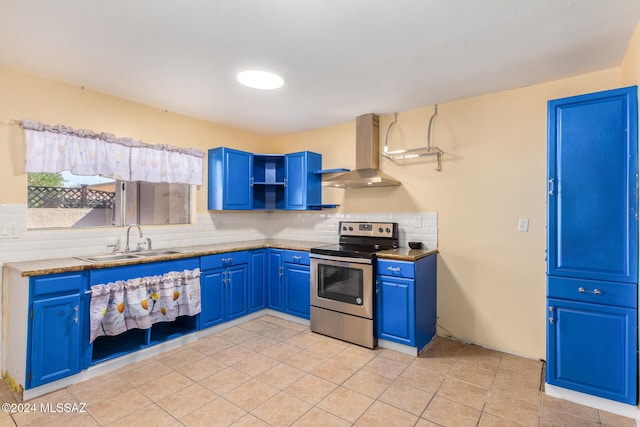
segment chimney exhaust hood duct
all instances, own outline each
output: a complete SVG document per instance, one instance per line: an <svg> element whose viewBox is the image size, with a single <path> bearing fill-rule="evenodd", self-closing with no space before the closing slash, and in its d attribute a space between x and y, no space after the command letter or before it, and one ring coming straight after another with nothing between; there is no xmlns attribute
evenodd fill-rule
<svg viewBox="0 0 640 427"><path fill-rule="evenodd" d="M377 115L371 113L356 117L356 169L324 181L322 185L340 188L363 188L372 187L395 186L402 185L399 181L385 174L379 170L379 118Z"/></svg>

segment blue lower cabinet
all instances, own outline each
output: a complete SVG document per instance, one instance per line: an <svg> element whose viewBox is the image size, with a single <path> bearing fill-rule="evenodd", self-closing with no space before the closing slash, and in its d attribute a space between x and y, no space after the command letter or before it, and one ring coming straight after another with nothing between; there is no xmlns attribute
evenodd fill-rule
<svg viewBox="0 0 640 427"><path fill-rule="evenodd" d="M273 249L268 249L268 280L267 284L268 306L271 309L279 311L284 311L284 288L283 279L284 273L283 250Z"/></svg>
<svg viewBox="0 0 640 427"><path fill-rule="evenodd" d="M84 366L84 352L81 337L86 330L85 323L89 320L82 314L88 311L84 295L84 290L87 284L87 278L86 273L70 273L35 277L31 279L31 304L30 313L26 388L31 388L78 373Z"/></svg>
<svg viewBox="0 0 640 427"><path fill-rule="evenodd" d="M53 381L80 372L80 326L78 322L78 313L80 302L80 295L70 295L40 300L33 303L33 315L31 349L31 377L30 386L33 387Z"/></svg>
<svg viewBox="0 0 640 427"><path fill-rule="evenodd" d="M247 296L248 268L246 264L227 268L226 273L226 278L223 279L223 283L226 279L225 285L226 299L226 320L232 320L243 316L248 313L247 306Z"/></svg>
<svg viewBox="0 0 640 427"><path fill-rule="evenodd" d="M411 279L396 278L378 275L376 280L377 304L377 337L415 347L415 281Z"/></svg>
<svg viewBox="0 0 640 427"><path fill-rule="evenodd" d="M269 308L306 319L310 319L310 278L309 253L302 251L269 249L268 278L267 288L268 292Z"/></svg>
<svg viewBox="0 0 640 427"><path fill-rule="evenodd" d="M635 309L630 308L549 298L547 309L547 382L550 384L609 399L635 405L637 401L637 371L636 358L637 336L637 317Z"/></svg>
<svg viewBox="0 0 640 427"><path fill-rule="evenodd" d="M225 308L224 300L225 302L223 278L226 269L220 269L204 271L201 276L201 312L199 315L199 329L210 327L223 322L225 318L224 308Z"/></svg>
<svg viewBox="0 0 640 427"><path fill-rule="evenodd" d="M267 269L268 265L267 250L258 250L249 252L249 279L248 286L248 311L249 313L266 308L266 289L265 285L267 277Z"/></svg>
<svg viewBox="0 0 640 427"><path fill-rule="evenodd" d="M286 299L285 312L289 314L307 319L310 319L310 269L309 265L296 264L290 263L284 263L284 278Z"/></svg>
<svg viewBox="0 0 640 427"><path fill-rule="evenodd" d="M436 253L419 259L414 262L380 259L376 260L376 337L413 347L419 352L429 343L436 333L437 309L437 299L436 282L437 274Z"/></svg>
<svg viewBox="0 0 640 427"><path fill-rule="evenodd" d="M201 310L199 324L200 329L205 328L246 315L248 311L249 253L244 251L210 255L201 257L200 264L202 269L201 282Z"/></svg>

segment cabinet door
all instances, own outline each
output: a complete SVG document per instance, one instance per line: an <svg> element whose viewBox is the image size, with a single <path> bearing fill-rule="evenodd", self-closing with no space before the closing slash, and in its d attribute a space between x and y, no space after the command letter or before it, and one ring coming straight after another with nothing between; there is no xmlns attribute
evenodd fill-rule
<svg viewBox="0 0 640 427"><path fill-rule="evenodd" d="M253 205L252 201L253 197L251 182L252 172L253 168L252 163L252 154L250 153L233 150L228 150L225 152L224 165L224 176L223 180L224 186L224 209L241 210L252 209Z"/></svg>
<svg viewBox="0 0 640 427"><path fill-rule="evenodd" d="M245 264L226 268L225 280L226 286L226 320L232 320L247 314L247 293L248 271L247 265Z"/></svg>
<svg viewBox="0 0 640 427"><path fill-rule="evenodd" d="M636 330L637 318L635 309L554 299L548 299L547 318L547 383L589 394L630 404L636 405L636 347L637 341Z"/></svg>
<svg viewBox="0 0 640 427"><path fill-rule="evenodd" d="M248 312L253 312L265 308L266 304L265 303L266 296L265 289L265 283L267 276L267 259L265 250L258 251L254 251L249 253L249 285L248 308Z"/></svg>
<svg viewBox="0 0 640 427"><path fill-rule="evenodd" d="M223 322L225 318L225 292L223 280L226 273L224 269L219 269L204 271L201 277L201 312L199 315L199 327L200 329L212 326Z"/></svg>
<svg viewBox="0 0 640 427"><path fill-rule="evenodd" d="M398 278L379 275L376 281L376 292L377 296L376 301L377 305L376 309L377 317L376 321L377 337L411 346L415 346L415 283L413 279Z"/></svg>
<svg viewBox="0 0 640 427"><path fill-rule="evenodd" d="M633 87L550 101L548 107L548 275L620 282L637 282L638 259L637 192L638 152L637 141L637 89Z"/></svg>
<svg viewBox="0 0 640 427"><path fill-rule="evenodd" d="M275 250L269 250L268 259L268 302L269 308L280 311L284 311L283 282L284 270L283 260L283 252L280 250Z"/></svg>
<svg viewBox="0 0 640 427"><path fill-rule="evenodd" d="M253 157L251 153L225 148L217 148L208 151L208 209L213 210L229 209L234 210L247 210L253 208L253 193L251 184Z"/></svg>
<svg viewBox="0 0 640 427"><path fill-rule="evenodd" d="M284 270L285 304L285 312L306 319L310 319L310 267L305 265L285 263Z"/></svg>
<svg viewBox="0 0 640 427"><path fill-rule="evenodd" d="M53 381L80 372L80 360L81 356L80 341L80 295L76 294L37 300L33 302L30 355L31 365L30 369L31 375L31 381L27 380L27 387L33 387Z"/></svg>
<svg viewBox="0 0 640 427"><path fill-rule="evenodd" d="M292 210L303 210L310 209L312 206L317 207L321 205L321 176L314 174L314 170L320 170L322 166L321 155L317 153L309 152L303 152L293 153L285 155L285 174L286 178L285 197L285 209Z"/></svg>

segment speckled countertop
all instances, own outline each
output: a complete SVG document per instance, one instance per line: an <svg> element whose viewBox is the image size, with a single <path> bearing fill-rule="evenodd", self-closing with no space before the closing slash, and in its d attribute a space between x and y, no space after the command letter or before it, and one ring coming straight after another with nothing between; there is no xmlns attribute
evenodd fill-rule
<svg viewBox="0 0 640 427"><path fill-rule="evenodd" d="M273 248L289 250L309 251L312 247L327 245L327 242L319 242L273 239L220 243L204 245L170 248L181 252L170 254L141 258L95 262L86 261L72 257L4 263L4 268L16 270L23 277L78 271L108 268L119 266L138 264L195 257L230 252L266 248ZM413 261L438 252L436 250L399 248L396 249L378 252L377 257L382 258Z"/></svg>
<svg viewBox="0 0 640 427"><path fill-rule="evenodd" d="M438 249L413 249L401 247L401 248L377 252L376 254L377 258L381 258L398 260L409 261L415 261L421 258L438 253Z"/></svg>

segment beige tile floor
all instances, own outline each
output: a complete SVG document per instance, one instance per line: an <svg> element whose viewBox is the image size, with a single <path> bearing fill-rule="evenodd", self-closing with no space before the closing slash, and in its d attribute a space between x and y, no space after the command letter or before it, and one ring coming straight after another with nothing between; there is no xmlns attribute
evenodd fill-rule
<svg viewBox="0 0 640 427"><path fill-rule="evenodd" d="M540 390L542 363L442 338L437 339L417 358L386 349L369 350L312 333L308 327L270 316L264 316L138 363L30 401L39 408L40 403L86 404L85 413L1 413L0 426L182 426L409 426L634 426L634 420L543 395ZM0 397L6 402L16 402L3 382Z"/></svg>

